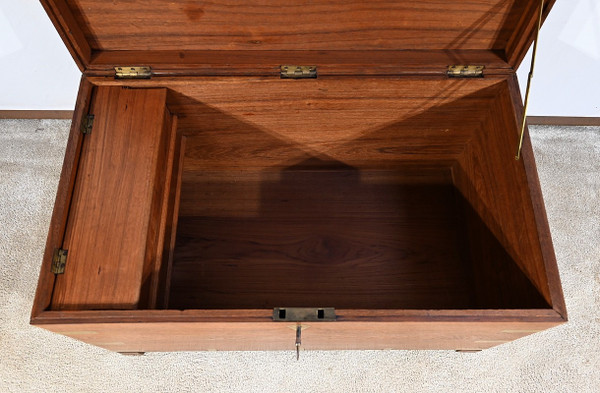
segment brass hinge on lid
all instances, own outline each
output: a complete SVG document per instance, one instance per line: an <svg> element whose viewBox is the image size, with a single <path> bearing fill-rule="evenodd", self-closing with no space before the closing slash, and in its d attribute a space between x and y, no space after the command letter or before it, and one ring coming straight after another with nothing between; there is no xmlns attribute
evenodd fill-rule
<svg viewBox="0 0 600 393"><path fill-rule="evenodd" d="M152 76L152 71L151 67L147 66L116 66L115 69L115 79L150 79Z"/></svg>
<svg viewBox="0 0 600 393"><path fill-rule="evenodd" d="M280 77L283 79L298 79L317 78L317 66L309 66L287 65L281 65L280 68Z"/></svg>
<svg viewBox="0 0 600 393"><path fill-rule="evenodd" d="M94 115L90 114L88 114L83 118L81 123L80 130L83 134L91 134L93 126L94 120Z"/></svg>
<svg viewBox="0 0 600 393"><path fill-rule="evenodd" d="M455 78L483 78L483 74L484 66L478 65L452 65L448 66L447 73L448 77Z"/></svg>
<svg viewBox="0 0 600 393"><path fill-rule="evenodd" d="M57 274L63 274L64 272L65 266L66 264L68 251L63 249L55 249L54 251L51 268L52 273Z"/></svg>

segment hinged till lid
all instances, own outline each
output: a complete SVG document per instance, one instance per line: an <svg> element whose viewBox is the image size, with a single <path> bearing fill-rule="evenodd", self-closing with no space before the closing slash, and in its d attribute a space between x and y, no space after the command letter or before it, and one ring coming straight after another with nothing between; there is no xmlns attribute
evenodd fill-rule
<svg viewBox="0 0 600 393"><path fill-rule="evenodd" d="M118 0L107 2L95 0L41 0L81 70L90 73L111 73L114 67L123 64L141 64L150 66L161 75L172 73L215 75L278 73L280 64L316 64L321 74L429 72L444 73L449 64L476 64L485 66L487 72L514 72L533 40L540 0L468 0L453 2L443 0L417 1L376 0L368 2L353 0L270 1L251 0L242 2L186 0L173 1L153 0ZM548 13L554 1L550 0L544 7L544 17Z"/></svg>

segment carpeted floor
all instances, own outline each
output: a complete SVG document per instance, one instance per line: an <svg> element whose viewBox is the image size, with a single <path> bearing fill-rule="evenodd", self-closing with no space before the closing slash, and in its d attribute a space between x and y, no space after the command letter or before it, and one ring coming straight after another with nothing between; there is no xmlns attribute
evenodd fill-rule
<svg viewBox="0 0 600 393"><path fill-rule="evenodd" d="M360 351L304 352L297 363L292 352L213 352L155 353L137 357L126 357L30 326L28 322L70 122L58 120L0 120L0 346L0 392L305 392L468 392L600 392L600 127L533 127L532 136L570 319L565 325L478 353L458 353L447 351Z"/></svg>

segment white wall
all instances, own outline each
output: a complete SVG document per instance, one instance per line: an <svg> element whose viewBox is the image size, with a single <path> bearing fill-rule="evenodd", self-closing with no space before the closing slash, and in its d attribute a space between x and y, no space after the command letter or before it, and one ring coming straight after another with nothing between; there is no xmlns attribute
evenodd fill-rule
<svg viewBox="0 0 600 393"><path fill-rule="evenodd" d="M542 30L530 102L530 115L578 116L600 116L600 0L558 0ZM0 109L73 109L80 73L51 23L37 0L0 0ZM530 60L528 55L518 73L522 88L524 90Z"/></svg>
<svg viewBox="0 0 600 393"><path fill-rule="evenodd" d="M600 0L557 0L541 30L535 69L531 90L529 114L543 116L583 116L600 117ZM518 70L519 81L524 95L531 58L531 50Z"/></svg>
<svg viewBox="0 0 600 393"><path fill-rule="evenodd" d="M76 95L81 74L38 0L0 0L0 109L73 109Z"/></svg>

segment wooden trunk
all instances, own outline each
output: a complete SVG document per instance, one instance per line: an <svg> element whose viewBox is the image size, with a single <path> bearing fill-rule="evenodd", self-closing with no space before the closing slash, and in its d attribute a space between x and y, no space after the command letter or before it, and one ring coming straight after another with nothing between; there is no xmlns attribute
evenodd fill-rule
<svg viewBox="0 0 600 393"><path fill-rule="evenodd" d="M515 70L532 41L539 1L393 2L314 1L289 4L278 0L267 7L260 2L141 1L49 0L42 2L82 70L83 75L32 314L32 324L118 352L293 349L299 328L303 349L485 349L565 322L566 312L530 142L526 133L521 160L515 160L523 111ZM316 66L317 78L281 79L281 64ZM115 67L150 66L154 74L148 79L115 79ZM449 78L448 65L483 65L482 78ZM301 308L309 308L310 317L293 316Z"/></svg>

